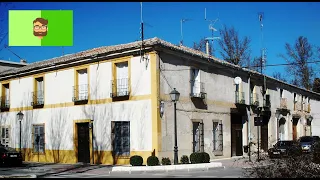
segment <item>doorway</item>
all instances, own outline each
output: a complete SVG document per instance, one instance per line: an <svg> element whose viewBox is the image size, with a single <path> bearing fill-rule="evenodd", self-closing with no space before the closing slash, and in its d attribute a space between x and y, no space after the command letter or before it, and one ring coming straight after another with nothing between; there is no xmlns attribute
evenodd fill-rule
<svg viewBox="0 0 320 180"><path fill-rule="evenodd" d="M90 148L89 128L89 123L77 123L77 129L78 141L77 139L78 147L77 151L78 153L78 162L89 163L90 163Z"/></svg>
<svg viewBox="0 0 320 180"><path fill-rule="evenodd" d="M241 114L237 114L233 113L232 115L231 113L231 156L242 156L243 154L243 136L242 130L243 126L243 123Z"/></svg>
<svg viewBox="0 0 320 180"><path fill-rule="evenodd" d="M297 140L297 126L299 119L300 118L293 118L292 121L292 138L293 140Z"/></svg>

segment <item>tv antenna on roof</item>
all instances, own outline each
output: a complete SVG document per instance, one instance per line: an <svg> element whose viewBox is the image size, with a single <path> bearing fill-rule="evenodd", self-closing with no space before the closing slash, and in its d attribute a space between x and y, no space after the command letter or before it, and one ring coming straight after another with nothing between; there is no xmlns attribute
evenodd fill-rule
<svg viewBox="0 0 320 180"><path fill-rule="evenodd" d="M261 51L260 66L261 66L260 69L262 75L263 69L265 69L266 57L266 48L264 46L263 28L264 24L263 26L264 13L263 12L259 12L258 14L258 18L260 23L261 37Z"/></svg>
<svg viewBox="0 0 320 180"><path fill-rule="evenodd" d="M212 52L214 49L214 43L213 43L215 39L220 39L220 37L214 37L214 32L218 30L214 27L214 26L217 21L219 21L219 18L213 19L215 20L211 20L207 19L206 11L206 7L205 9L205 16L204 14L205 18L204 16L205 21L209 21L210 22L209 25L209 31L211 31L211 37L206 38L206 44L207 54L209 54L209 42L207 41L211 40L212 47L211 48ZM213 56L213 51L212 54ZM217 16L219 17L219 15Z"/></svg>
<svg viewBox="0 0 320 180"><path fill-rule="evenodd" d="M183 43L183 23L187 21L191 21L193 19L184 19L184 18L180 20L181 33L181 37L180 44L182 47Z"/></svg>

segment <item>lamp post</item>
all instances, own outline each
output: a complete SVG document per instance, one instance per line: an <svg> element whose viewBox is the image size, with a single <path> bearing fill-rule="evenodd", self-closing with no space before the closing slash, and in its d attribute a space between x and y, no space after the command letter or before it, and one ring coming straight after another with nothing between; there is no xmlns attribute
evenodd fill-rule
<svg viewBox="0 0 320 180"><path fill-rule="evenodd" d="M21 152L22 145L22 141L21 140L22 135L21 131L22 133L21 127L22 129L21 123L24 116L24 114L20 111L17 115L19 121L20 127L20 134L19 138L20 136L19 141L20 141L19 144L20 148L19 146L20 152L21 154L22 150Z"/></svg>
<svg viewBox="0 0 320 180"><path fill-rule="evenodd" d="M175 143L174 150L174 163L175 165L178 164L178 154L177 137L177 126L176 109L176 102L179 100L180 94L176 89L175 87L170 93L171 100L174 102L174 139L175 137L174 142Z"/></svg>

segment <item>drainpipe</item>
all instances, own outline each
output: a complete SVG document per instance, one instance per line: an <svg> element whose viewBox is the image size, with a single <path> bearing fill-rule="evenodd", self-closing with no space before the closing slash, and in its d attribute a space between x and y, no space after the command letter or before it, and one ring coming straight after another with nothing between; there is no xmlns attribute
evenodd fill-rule
<svg viewBox="0 0 320 180"><path fill-rule="evenodd" d="M249 160L251 163L251 134L250 121L251 123L250 118L251 116L249 115L251 114L250 111L250 106L248 106L247 109L247 118L248 118L247 122L248 138L247 142L248 148L248 152ZM249 101L248 101L250 104L250 89L251 91L250 84L250 78L251 80L250 76L251 76L249 73L248 84L248 93Z"/></svg>

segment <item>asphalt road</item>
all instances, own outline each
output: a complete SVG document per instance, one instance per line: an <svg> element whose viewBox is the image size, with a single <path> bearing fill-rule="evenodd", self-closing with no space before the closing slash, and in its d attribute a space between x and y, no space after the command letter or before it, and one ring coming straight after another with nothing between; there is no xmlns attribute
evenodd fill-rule
<svg viewBox="0 0 320 180"><path fill-rule="evenodd" d="M44 177L47 178L241 178L243 175L243 169L239 167L226 167L224 168L218 168L207 171L190 171L192 172L184 171L180 171L164 173L130 173L132 174L126 173L112 173L108 174L104 173L102 174L90 172L90 171L82 173L69 173L67 172Z"/></svg>

